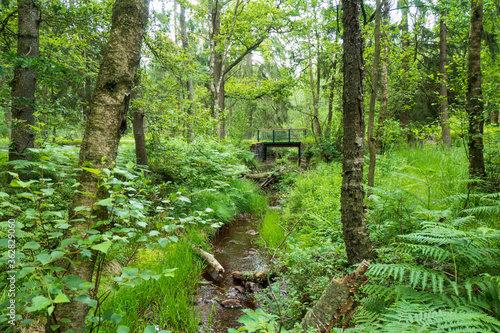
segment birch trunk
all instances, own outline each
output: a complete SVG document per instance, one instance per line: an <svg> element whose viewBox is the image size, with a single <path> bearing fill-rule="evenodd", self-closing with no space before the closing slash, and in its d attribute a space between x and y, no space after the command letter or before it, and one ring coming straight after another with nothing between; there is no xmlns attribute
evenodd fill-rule
<svg viewBox="0 0 500 333"><path fill-rule="evenodd" d="M106 49L103 56L91 103L91 107L80 151L79 165L89 161L93 168L101 170L106 167L110 167L116 159L119 141L123 127L124 116L123 111L133 86L134 77L139 65L141 47L148 19L148 0L117 0L113 6L111 30ZM45 328L47 333L68 331L81 332L85 330L85 319L90 308L86 304L73 300L69 303L58 304L48 320ZM96 175L83 170L76 179L80 185L73 199L71 216L75 215L74 209L78 207L92 207L95 201L105 196L103 192L98 190L98 180ZM70 265L65 261L65 276L76 276L91 283L95 262L95 254L90 258L77 254L72 259L75 264ZM92 225L96 220L87 221L86 216L76 215L76 219L71 222L71 227L65 237L81 237ZM94 214L101 218L105 218L105 211ZM52 325L60 325L55 331ZM70 320L60 321L65 318Z"/></svg>

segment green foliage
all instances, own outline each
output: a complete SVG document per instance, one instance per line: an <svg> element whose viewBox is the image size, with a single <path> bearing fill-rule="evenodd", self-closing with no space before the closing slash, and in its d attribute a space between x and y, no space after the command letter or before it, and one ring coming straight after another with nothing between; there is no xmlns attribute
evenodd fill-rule
<svg viewBox="0 0 500 333"><path fill-rule="evenodd" d="M228 333L246 332L251 333L276 333L281 332L285 333L294 332L282 328L278 328L279 324L277 320L280 317L264 312L261 308L254 311L249 309L243 309L243 311L246 314L242 316L237 321L244 325L237 329L229 328Z"/></svg>
<svg viewBox="0 0 500 333"><path fill-rule="evenodd" d="M225 182L237 176L248 169L242 165L242 160L240 157L244 156L239 149L228 144L223 145L209 139L199 139L191 143L178 139L170 139L164 141L156 142L148 147L150 159L150 167L157 172L163 175L165 179L184 184L193 188L205 188L214 186L220 181Z"/></svg>
<svg viewBox="0 0 500 333"><path fill-rule="evenodd" d="M284 232L283 227L280 226L280 216L276 210L269 210L260 224L259 231L261 236L264 240L267 247L273 249L277 248L280 245L284 238Z"/></svg>

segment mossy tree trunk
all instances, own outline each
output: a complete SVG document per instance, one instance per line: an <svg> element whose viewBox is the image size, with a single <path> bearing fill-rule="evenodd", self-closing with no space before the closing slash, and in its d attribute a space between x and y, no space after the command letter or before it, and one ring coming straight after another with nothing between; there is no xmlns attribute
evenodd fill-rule
<svg viewBox="0 0 500 333"><path fill-rule="evenodd" d="M90 163L94 169L100 170L106 167L110 167L116 159L119 141L123 128L123 121L127 121L124 112L129 95L133 87L134 77L139 65L142 43L148 19L148 10L149 0L117 0L113 6L111 31L101 64L91 103L91 107L80 151L79 165ZM70 330L77 332L83 332L85 325L85 319L89 309L86 304L73 300L69 302L56 307L52 315L48 317L46 332L63 332ZM98 180L95 174L83 170L76 179L79 184L79 190L74 197L70 216L74 216L74 207L85 207L92 208L94 202L104 195L98 188ZM82 279L91 282L95 261L95 254L91 258L77 255L71 259L75 264L65 266L65 276L77 276ZM88 222L85 216L76 215L77 219L72 221L70 231L64 236L69 237L81 237L85 231L92 227L93 220ZM51 325L61 325L54 330ZM70 322L60 320L66 317ZM102 218L104 214L96 214Z"/></svg>
<svg viewBox="0 0 500 333"><path fill-rule="evenodd" d="M467 74L468 78L467 101L467 108L469 119L469 132L468 136L469 160L469 173L472 178L486 178L483 150L483 134L484 116L483 118L484 105L482 93L481 58L481 38L483 27L483 0L473 0L471 3L471 14L468 55L468 67Z"/></svg>
<svg viewBox="0 0 500 333"><path fill-rule="evenodd" d="M343 0L343 22L344 26L343 41L343 76L344 80L343 93L343 126L344 126L342 159L343 175L341 194L341 218L343 226L343 234L349 263L356 263L373 257L373 250L369 232L365 224L364 209L363 167L364 163L364 141L365 131L363 97L363 40L360 27L360 0Z"/></svg>
<svg viewBox="0 0 500 333"><path fill-rule="evenodd" d="M31 155L26 151L34 146L34 131L30 126L35 124L34 114L35 110L35 96L37 73L36 69L30 65L25 66L21 63L32 63L32 60L39 56L39 11L36 2L32 0L18 0L18 12L17 57L26 61L19 61L14 70L14 76L11 83L11 95L12 99L11 118L12 123L11 140L9 148L9 161L20 160L31 160Z"/></svg>

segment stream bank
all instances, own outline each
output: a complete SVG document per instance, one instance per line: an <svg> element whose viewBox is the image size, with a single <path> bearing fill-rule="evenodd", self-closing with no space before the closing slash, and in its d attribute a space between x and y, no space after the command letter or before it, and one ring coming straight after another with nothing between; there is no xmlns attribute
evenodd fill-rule
<svg viewBox="0 0 500 333"><path fill-rule="evenodd" d="M264 250L260 250L257 243L258 235L256 231L260 220L253 214L242 214L220 232L212 242L213 248L212 253L226 271L221 279L216 279L210 274L209 270L205 270L202 276L195 300L195 304L200 317L200 333L225 333L230 328L237 328L242 325L236 321L243 314L242 309L256 309L256 304L251 292L246 289L244 285L233 279L232 272L237 271L255 271L262 270L268 265Z"/></svg>

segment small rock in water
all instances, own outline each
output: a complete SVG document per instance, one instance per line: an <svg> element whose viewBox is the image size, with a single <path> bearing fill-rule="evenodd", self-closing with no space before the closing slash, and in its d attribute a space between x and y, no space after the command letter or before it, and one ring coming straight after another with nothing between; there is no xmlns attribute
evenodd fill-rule
<svg viewBox="0 0 500 333"><path fill-rule="evenodd" d="M252 248L251 247L248 251L248 254L257 254L258 252L256 249Z"/></svg>
<svg viewBox="0 0 500 333"><path fill-rule="evenodd" d="M241 293L244 294L245 292L245 288L242 286L235 286L235 289Z"/></svg>
<svg viewBox="0 0 500 333"><path fill-rule="evenodd" d="M247 234L254 236L259 234L259 232L253 229L249 229L251 230L247 230L246 233Z"/></svg>
<svg viewBox="0 0 500 333"><path fill-rule="evenodd" d="M239 242L233 240L231 240L227 242L229 243L227 244L239 244Z"/></svg>
<svg viewBox="0 0 500 333"><path fill-rule="evenodd" d="M220 303L223 307L230 308L234 308L241 307L240 301L236 299L227 299L225 300L224 300Z"/></svg>
<svg viewBox="0 0 500 333"><path fill-rule="evenodd" d="M261 292L262 290L258 284L254 282L248 282L247 285L247 287L250 291L255 293L256 292Z"/></svg>

